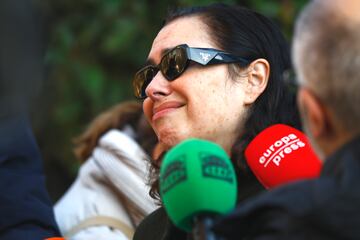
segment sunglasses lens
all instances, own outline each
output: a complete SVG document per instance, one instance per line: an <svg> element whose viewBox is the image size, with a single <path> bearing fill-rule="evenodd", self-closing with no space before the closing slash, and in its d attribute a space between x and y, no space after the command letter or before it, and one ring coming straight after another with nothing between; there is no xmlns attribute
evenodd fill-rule
<svg viewBox="0 0 360 240"><path fill-rule="evenodd" d="M144 98L146 97L146 93L145 90L158 71L155 67L151 66L147 66L136 73L133 82L134 91L135 97L140 98Z"/></svg>
<svg viewBox="0 0 360 240"><path fill-rule="evenodd" d="M183 46L178 46L166 54L162 59L159 65L162 73L166 79L170 81L174 80L182 74L185 70L187 66L188 60L186 50ZM147 98L145 90L149 84L155 76L159 70L158 67L152 66L148 66L136 72L133 82L134 91L135 97L140 98Z"/></svg>
<svg viewBox="0 0 360 240"><path fill-rule="evenodd" d="M176 47L176 48L167 53L163 58L160 64L160 68L163 74L166 78L168 80L173 80L180 76L184 71L187 65L187 58L186 51L184 48L180 47Z"/></svg>

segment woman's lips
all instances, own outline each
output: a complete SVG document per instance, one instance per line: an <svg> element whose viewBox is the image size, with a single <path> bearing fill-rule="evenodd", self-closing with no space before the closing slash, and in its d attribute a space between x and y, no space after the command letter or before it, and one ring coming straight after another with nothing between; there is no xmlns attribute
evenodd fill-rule
<svg viewBox="0 0 360 240"><path fill-rule="evenodd" d="M153 112L152 121L154 121L168 113L173 111L183 106L184 106L184 104L177 102L166 102L154 107Z"/></svg>

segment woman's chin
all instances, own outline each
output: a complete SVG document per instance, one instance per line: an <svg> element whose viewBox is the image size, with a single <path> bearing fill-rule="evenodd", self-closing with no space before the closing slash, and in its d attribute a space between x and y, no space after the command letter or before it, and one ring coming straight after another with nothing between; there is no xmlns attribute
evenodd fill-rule
<svg viewBox="0 0 360 240"><path fill-rule="evenodd" d="M159 142L161 142L164 147L168 150L181 142L189 138L190 138L190 136L184 135L180 135L179 132L172 130L173 131L163 132L159 135Z"/></svg>

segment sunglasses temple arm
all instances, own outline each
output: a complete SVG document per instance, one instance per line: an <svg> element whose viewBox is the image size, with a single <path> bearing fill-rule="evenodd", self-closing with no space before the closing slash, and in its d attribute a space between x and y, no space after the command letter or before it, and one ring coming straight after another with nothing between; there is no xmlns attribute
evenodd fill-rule
<svg viewBox="0 0 360 240"><path fill-rule="evenodd" d="M240 65L245 66L247 66L250 62L246 59L240 57L230 56L226 54L216 54L218 55L214 56L208 64L212 64L227 63L240 63Z"/></svg>

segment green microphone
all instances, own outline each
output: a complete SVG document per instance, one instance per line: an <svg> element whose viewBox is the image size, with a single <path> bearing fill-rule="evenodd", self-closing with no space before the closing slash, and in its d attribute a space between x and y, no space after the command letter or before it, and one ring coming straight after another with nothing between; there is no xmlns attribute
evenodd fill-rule
<svg viewBox="0 0 360 240"><path fill-rule="evenodd" d="M205 220L214 216L228 213L235 207L237 195L237 184L235 172L232 164L226 152L218 145L212 142L198 139L188 139L173 147L165 156L161 165L160 172L160 193L166 211L169 217L176 226L181 229L190 232Z"/></svg>

